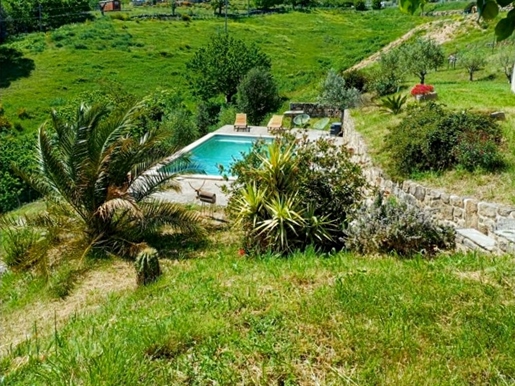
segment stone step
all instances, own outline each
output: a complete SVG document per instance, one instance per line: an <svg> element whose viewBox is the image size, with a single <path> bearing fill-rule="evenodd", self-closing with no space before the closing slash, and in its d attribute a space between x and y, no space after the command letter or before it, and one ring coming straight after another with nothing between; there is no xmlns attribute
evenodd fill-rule
<svg viewBox="0 0 515 386"><path fill-rule="evenodd" d="M469 228L460 228L456 230L456 242L458 246L461 244L468 249L492 253L492 252L496 253L498 251L497 244L495 239L489 237L475 229Z"/></svg>

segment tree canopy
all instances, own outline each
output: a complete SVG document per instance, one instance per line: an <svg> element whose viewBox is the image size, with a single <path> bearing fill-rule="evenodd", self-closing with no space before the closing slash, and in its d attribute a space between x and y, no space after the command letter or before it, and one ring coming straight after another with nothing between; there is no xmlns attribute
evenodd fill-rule
<svg viewBox="0 0 515 386"><path fill-rule="evenodd" d="M344 123L344 115L345 109L356 107L361 102L361 95L358 89L347 87L344 78L331 69L322 84L322 90L319 99L319 103L339 109L341 112L341 122Z"/></svg>
<svg viewBox="0 0 515 386"><path fill-rule="evenodd" d="M277 109L280 104L280 100L276 83L271 73L266 69L257 67L250 70L238 86L237 103L239 109L247 114L250 124L259 124L267 114Z"/></svg>
<svg viewBox="0 0 515 386"><path fill-rule="evenodd" d="M225 34L219 34L214 36L206 46L199 49L194 55L188 66L189 73L189 82L194 94L205 101L223 94L228 104L230 103L237 92L237 86L250 69L256 67L271 68L271 63L270 58L255 45L247 45L241 40Z"/></svg>
<svg viewBox="0 0 515 386"><path fill-rule="evenodd" d="M425 83L425 77L430 70L435 70L443 64L444 60L444 53L441 45L430 39L424 39L420 38L411 43L402 46L403 60L408 71L419 77L421 85Z"/></svg>

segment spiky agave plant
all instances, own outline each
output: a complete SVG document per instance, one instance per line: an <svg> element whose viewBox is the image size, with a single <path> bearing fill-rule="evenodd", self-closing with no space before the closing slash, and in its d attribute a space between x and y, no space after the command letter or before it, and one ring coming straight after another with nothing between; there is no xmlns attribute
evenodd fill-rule
<svg viewBox="0 0 515 386"><path fill-rule="evenodd" d="M29 176L20 174L45 195L55 197L68 205L84 225L84 233L88 242L87 251L94 249L132 259L137 255L147 237L159 231L163 225L169 225L180 231L198 231L198 215L176 204L159 201L151 196L155 193L165 189L181 190L175 179L179 173L187 173L192 169L191 165L179 162L165 172L159 168L160 163L174 151L166 142L163 134L158 129L142 132L135 129L130 120L139 107L135 107L125 113L109 113L106 108L99 106L90 107L83 104L78 108L74 122L63 122L56 113L52 113L52 134L44 123L39 129L37 154L38 172Z"/></svg>
<svg viewBox="0 0 515 386"><path fill-rule="evenodd" d="M161 271L158 259L159 255L157 250L149 247L144 247L138 254L134 263L136 271L137 277L137 285L147 285L157 280L161 274Z"/></svg>

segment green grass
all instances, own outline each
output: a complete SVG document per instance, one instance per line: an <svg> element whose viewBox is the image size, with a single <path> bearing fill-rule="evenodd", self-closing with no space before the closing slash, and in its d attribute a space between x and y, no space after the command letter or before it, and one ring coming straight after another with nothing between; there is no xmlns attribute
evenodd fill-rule
<svg viewBox="0 0 515 386"><path fill-rule="evenodd" d="M195 253L196 259L165 262L165 275L154 285L111 295L97 305L96 311L72 316L62 328L45 330L35 325L36 336L15 348L0 363L5 385L98 385L231 384L338 385L345 384L430 385L508 384L515 381L515 342L513 335L515 328L514 261L508 257L490 257L471 255L443 255L434 260L403 260L392 257L360 257L349 254L318 255L311 251L282 260L271 256L254 259L238 257L237 246L219 233L213 236L221 240Z"/></svg>
<svg viewBox="0 0 515 386"><path fill-rule="evenodd" d="M0 99L10 120L20 122L31 131L48 118L48 110L81 98L81 94L108 87L109 82L117 82L129 92L141 97L159 87L177 89L187 93L186 64L196 50L207 42L210 36L223 31L223 20L215 19L196 21L189 23L178 21L119 21L108 17L84 24L65 26L51 32L30 34L10 44L22 50L28 60L32 60L35 67L28 77L18 68L9 68L9 79L1 81L10 85L0 89ZM229 20L229 32L249 43L256 43L271 57L274 75L278 81L281 93L291 100L312 100L316 97L318 84L329 68L344 69L366 57L426 19L402 14L395 8L378 12L330 11L295 12L234 20ZM33 118L21 120L16 116L22 107ZM190 105L195 101L190 97Z"/></svg>

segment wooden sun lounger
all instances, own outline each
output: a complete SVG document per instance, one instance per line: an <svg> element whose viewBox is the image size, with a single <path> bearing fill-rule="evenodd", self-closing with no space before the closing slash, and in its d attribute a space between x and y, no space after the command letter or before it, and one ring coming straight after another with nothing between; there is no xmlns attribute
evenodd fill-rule
<svg viewBox="0 0 515 386"><path fill-rule="evenodd" d="M237 131L250 131L250 127L247 124L247 115L244 113L239 113L235 115L237 116L236 117L234 125L234 130Z"/></svg>
<svg viewBox="0 0 515 386"><path fill-rule="evenodd" d="M282 121L283 119L283 115L273 115L269 122L268 123L267 127L268 131L279 131L283 129Z"/></svg>

